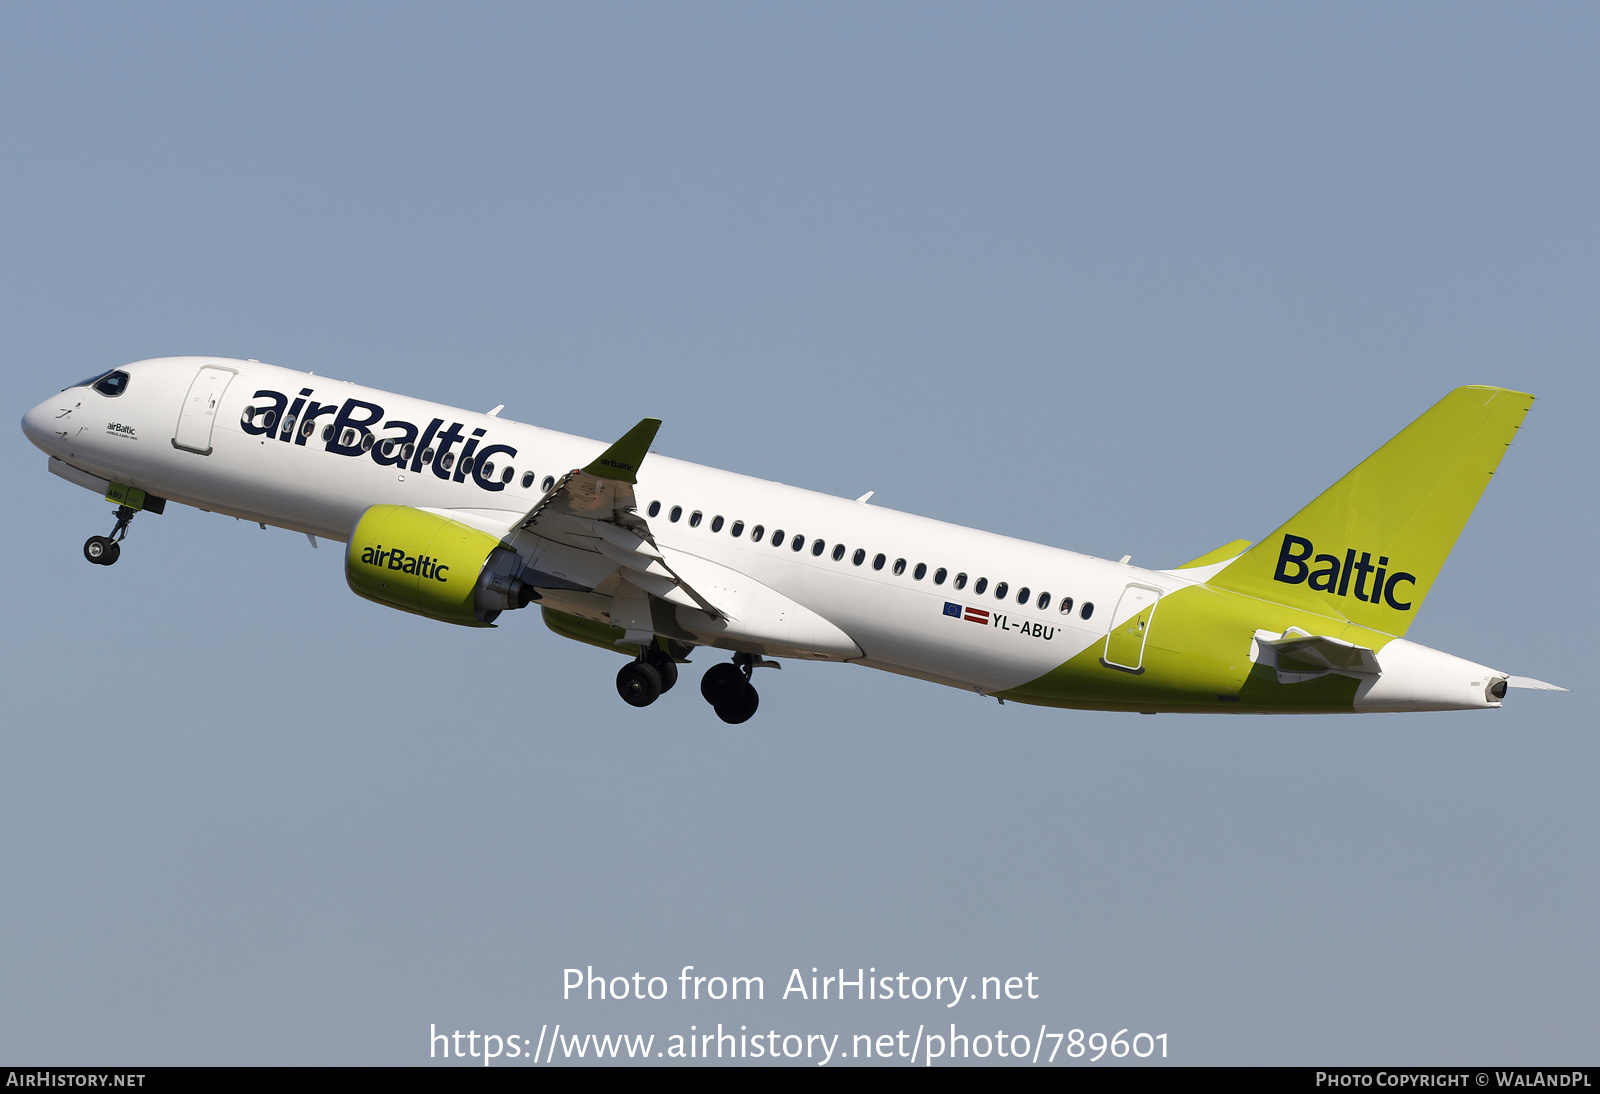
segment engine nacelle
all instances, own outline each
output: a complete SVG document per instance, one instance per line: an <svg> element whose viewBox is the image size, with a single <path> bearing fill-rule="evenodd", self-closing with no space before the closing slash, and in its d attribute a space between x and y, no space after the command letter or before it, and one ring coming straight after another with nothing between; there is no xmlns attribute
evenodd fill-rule
<svg viewBox="0 0 1600 1094"><path fill-rule="evenodd" d="M440 515L405 506L375 505L363 512L350 537L345 566L348 586L359 596L392 607L440 621L467 626L490 626L501 611L524 607L539 595L519 578L524 565L520 556L492 535Z"/></svg>

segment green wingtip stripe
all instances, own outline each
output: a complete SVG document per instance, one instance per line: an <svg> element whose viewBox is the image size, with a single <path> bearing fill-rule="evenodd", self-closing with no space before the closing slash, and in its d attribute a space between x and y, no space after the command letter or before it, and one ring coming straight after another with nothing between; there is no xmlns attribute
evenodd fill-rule
<svg viewBox="0 0 1600 1094"><path fill-rule="evenodd" d="M638 470L652 443L661 424L661 420L646 417L583 469L584 473L597 477L626 482L630 484L636 483Z"/></svg>

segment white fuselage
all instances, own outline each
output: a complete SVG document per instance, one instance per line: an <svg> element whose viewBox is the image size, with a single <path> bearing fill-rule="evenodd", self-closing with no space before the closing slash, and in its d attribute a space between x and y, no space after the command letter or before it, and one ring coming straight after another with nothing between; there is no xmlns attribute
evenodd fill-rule
<svg viewBox="0 0 1600 1094"><path fill-rule="evenodd" d="M30 411L23 426L36 445L72 468L184 504L342 542L369 505L390 504L437 510L489 530L502 530L526 514L553 480L591 461L607 446L602 442L257 362L183 356L130 364L127 390L112 398L85 387L70 388ZM1104 639L1123 591L1132 584L1166 594L1196 582L1190 575L1153 571L652 454L639 470L635 496L660 546L743 574L829 621L854 648L772 649L775 654L845 660L985 693L1003 691L1034 680ZM208 421L183 417L200 369L224 370ZM553 592L544 603L594 617L594 594ZM349 422L375 438L371 447L330 448L359 437ZM455 427L448 462L438 438ZM459 461L485 452L466 473ZM282 394L285 406L261 392ZM267 428L266 406L277 408Z"/></svg>

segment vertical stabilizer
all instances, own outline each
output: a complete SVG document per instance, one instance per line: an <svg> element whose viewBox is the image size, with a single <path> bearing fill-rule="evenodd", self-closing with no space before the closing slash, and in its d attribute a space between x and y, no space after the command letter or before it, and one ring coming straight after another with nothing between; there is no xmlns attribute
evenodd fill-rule
<svg viewBox="0 0 1600 1094"><path fill-rule="evenodd" d="M1404 635L1532 403L1534 396L1502 388L1474 386L1457 388L1252 549L1215 575L1208 584L1339 618L1397 636Z"/></svg>

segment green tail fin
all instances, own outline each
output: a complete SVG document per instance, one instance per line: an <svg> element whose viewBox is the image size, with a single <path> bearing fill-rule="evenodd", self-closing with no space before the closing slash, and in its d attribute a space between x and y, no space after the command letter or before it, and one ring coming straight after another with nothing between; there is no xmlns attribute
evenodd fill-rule
<svg viewBox="0 0 1600 1094"><path fill-rule="evenodd" d="M1495 387L1472 386L1453 391L1274 532L1211 579L1214 586L1340 618L1396 636L1405 634L1533 401L1532 395Z"/></svg>

